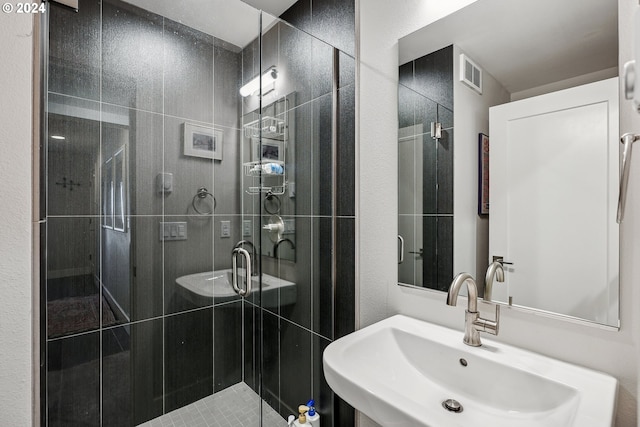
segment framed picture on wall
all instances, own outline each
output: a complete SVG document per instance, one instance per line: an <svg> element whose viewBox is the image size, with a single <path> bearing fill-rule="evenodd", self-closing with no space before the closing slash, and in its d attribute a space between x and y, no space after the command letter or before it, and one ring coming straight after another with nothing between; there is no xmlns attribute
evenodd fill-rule
<svg viewBox="0 0 640 427"><path fill-rule="evenodd" d="M223 146L223 132L222 130L186 122L184 124L184 155L188 156L206 158L216 160L222 160Z"/></svg>
<svg viewBox="0 0 640 427"><path fill-rule="evenodd" d="M259 143L259 138L252 138L252 161L284 161L284 146L283 141L263 138L262 140L262 144Z"/></svg>
<svg viewBox="0 0 640 427"><path fill-rule="evenodd" d="M478 139L479 154L478 181L478 215L489 215L489 137L481 132Z"/></svg>

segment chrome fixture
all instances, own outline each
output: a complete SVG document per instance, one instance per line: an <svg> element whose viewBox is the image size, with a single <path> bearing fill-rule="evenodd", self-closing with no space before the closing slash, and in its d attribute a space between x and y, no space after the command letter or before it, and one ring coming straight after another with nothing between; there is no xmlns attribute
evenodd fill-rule
<svg viewBox="0 0 640 427"><path fill-rule="evenodd" d="M249 254L245 249L239 247L232 250L232 286L235 292L242 297L248 297L251 291L251 278L252 274L251 263L251 258ZM245 281L245 286L242 290L238 285L238 274L237 270L238 266L237 259L238 255L242 255L245 259L246 268Z"/></svg>
<svg viewBox="0 0 640 427"><path fill-rule="evenodd" d="M192 206L195 212L201 215L207 215L212 214L215 209L217 205L217 202L215 198L205 187L200 187L197 191L196 195L192 198ZM208 210L199 210L198 205L204 201L207 197L211 197L213 202L213 206Z"/></svg>
<svg viewBox="0 0 640 427"><path fill-rule="evenodd" d="M295 250L295 245L291 239L287 238L280 238L274 245L274 258L278 259L278 249L280 245L281 244L286 242L290 244L292 250Z"/></svg>
<svg viewBox="0 0 640 427"><path fill-rule="evenodd" d="M499 282L504 282L505 278L504 269L501 261L497 260L491 263L488 267L485 278L485 285L484 296L483 298L486 303L492 301L492 294L493 282L495 278Z"/></svg>
<svg viewBox="0 0 640 427"><path fill-rule="evenodd" d="M250 259L252 265L247 265L247 271L252 271L252 276L257 276L258 272L256 268L254 263L257 258L257 253L254 245L251 241L247 240L239 240L235 245L233 249L234 253L236 249L241 248L246 245L250 246L251 250Z"/></svg>
<svg viewBox="0 0 640 427"><path fill-rule="evenodd" d="M471 346L481 346L481 342L479 332L487 332L497 336L499 327L499 315L500 307L496 305L496 321L480 318L477 308L478 293L476 282L470 274L466 273L460 273L453 280L448 291L446 304L452 306L456 306L458 294L463 284L467 284L468 298L468 306L465 312L465 334L463 340L464 343Z"/></svg>
<svg viewBox="0 0 640 427"><path fill-rule="evenodd" d="M617 215L617 223L619 224L623 223L629 177L629 171L631 163L632 144L640 139L640 135L636 135L631 133L626 133L621 138L621 142L623 145L622 168L620 179L619 197Z"/></svg>
<svg viewBox="0 0 640 427"><path fill-rule="evenodd" d="M398 264L402 264L404 261L404 249L405 243L404 238L400 235L397 236L400 243L400 254Z"/></svg>

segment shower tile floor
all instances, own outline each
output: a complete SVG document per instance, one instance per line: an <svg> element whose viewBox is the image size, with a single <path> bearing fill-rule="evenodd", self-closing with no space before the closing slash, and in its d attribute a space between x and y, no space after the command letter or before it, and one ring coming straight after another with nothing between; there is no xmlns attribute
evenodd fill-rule
<svg viewBox="0 0 640 427"><path fill-rule="evenodd" d="M249 386L242 382L205 398L140 425L140 427L252 427L259 425L259 416L261 399ZM263 427L282 427L287 425L286 421L272 408L266 402L263 402Z"/></svg>

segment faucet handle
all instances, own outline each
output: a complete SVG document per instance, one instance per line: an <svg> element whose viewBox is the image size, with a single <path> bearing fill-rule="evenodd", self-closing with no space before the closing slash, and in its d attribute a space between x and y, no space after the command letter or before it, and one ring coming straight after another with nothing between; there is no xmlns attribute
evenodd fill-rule
<svg viewBox="0 0 640 427"><path fill-rule="evenodd" d="M480 332L486 332L494 335L498 335L499 329L500 307L497 303L495 306L496 315L495 313L495 321L490 320L478 317L473 323L476 329Z"/></svg>

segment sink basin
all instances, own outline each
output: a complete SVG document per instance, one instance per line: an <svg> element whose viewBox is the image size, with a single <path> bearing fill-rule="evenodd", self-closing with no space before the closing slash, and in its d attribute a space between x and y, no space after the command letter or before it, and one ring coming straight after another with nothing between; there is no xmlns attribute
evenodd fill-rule
<svg viewBox="0 0 640 427"><path fill-rule="evenodd" d="M325 377L330 387L347 402L383 426L412 426L447 427L458 426L529 427L612 426L614 416L617 390L617 379L607 375L483 338L482 347L470 347L462 343L463 333L400 315L396 315L336 340L327 347L323 356ZM451 398L462 406L462 412L452 412L458 406L449 402L449 410L443 402Z"/></svg>
<svg viewBox="0 0 640 427"><path fill-rule="evenodd" d="M182 296L193 303L200 306L210 304L212 299L217 303L231 301L240 298L233 289L232 284L231 268L221 270L198 273L183 276L176 278L177 290ZM296 299L296 290L295 283L272 276L263 273L262 278L262 307L273 308L294 303ZM252 279L252 292L247 299L257 303L257 298L259 286L259 277L255 275ZM238 279L244 282L244 275Z"/></svg>

